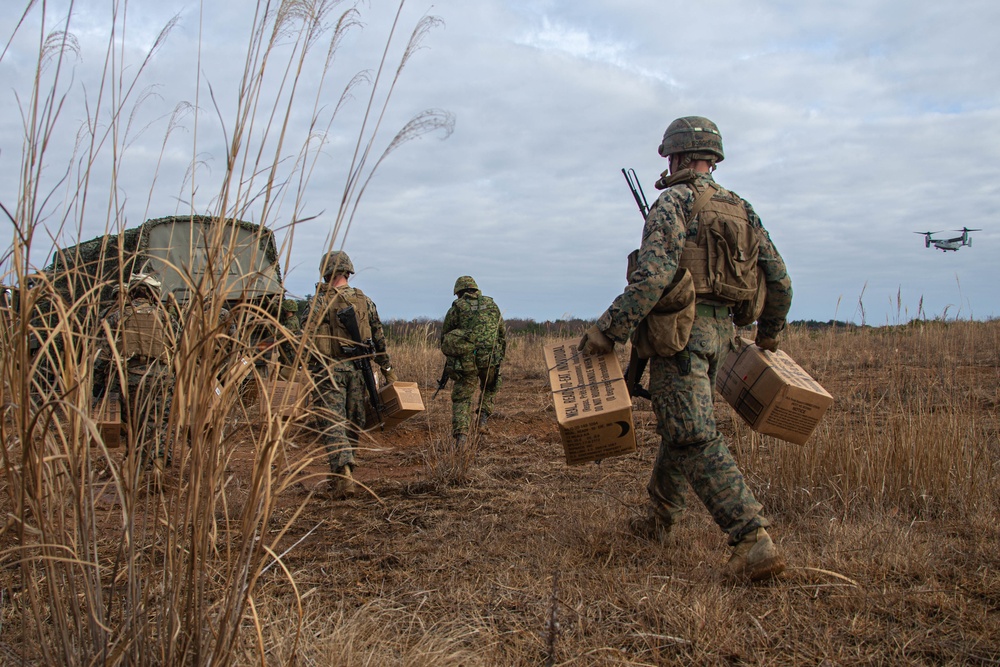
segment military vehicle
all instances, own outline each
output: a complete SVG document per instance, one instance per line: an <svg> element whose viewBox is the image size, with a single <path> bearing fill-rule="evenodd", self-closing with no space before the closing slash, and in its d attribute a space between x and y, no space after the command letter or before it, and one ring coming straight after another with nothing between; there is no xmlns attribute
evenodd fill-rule
<svg viewBox="0 0 1000 667"><path fill-rule="evenodd" d="M220 291L227 306L243 300L278 305L283 295L282 279L273 232L264 226L233 219L223 219L207 216L190 215L152 219L135 228L125 230L119 234L107 234L85 242L58 250L53 261L43 272L55 283L56 290L71 301L88 290L100 288L102 304L114 300L114 290L134 273L154 273L161 280L164 299L171 295L182 306L186 304L200 284L203 295Z"/></svg>
<svg viewBox="0 0 1000 667"><path fill-rule="evenodd" d="M37 351L54 327L60 311L51 300L55 296L65 305L82 304L68 309L80 322L81 331L93 331L106 311L118 304L118 292L133 273L154 273L162 284L162 297L169 306L174 299L180 312L191 299L221 296L223 308L231 309L238 303L249 303L261 307L276 318L283 298L283 284L273 232L264 226L238 220L195 215L151 219L138 226L57 250L50 265L26 281L25 288L31 289L46 283L45 295L33 300L29 348ZM265 319L253 316L240 327L245 340L252 345L259 345L274 334Z"/></svg>

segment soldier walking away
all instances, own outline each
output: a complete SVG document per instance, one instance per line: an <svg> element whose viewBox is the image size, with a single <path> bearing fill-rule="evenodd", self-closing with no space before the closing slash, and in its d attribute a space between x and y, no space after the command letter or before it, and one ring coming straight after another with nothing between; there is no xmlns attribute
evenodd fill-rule
<svg viewBox="0 0 1000 667"><path fill-rule="evenodd" d="M108 314L106 321L115 339L111 341L102 335L95 367L95 396L100 397L105 391L122 394L122 419L129 453L137 455L140 468L151 466L158 468L168 465L167 422L171 411L174 380L171 362L179 329L178 321L161 302L161 283L154 275L139 273L131 276L127 284L123 307ZM115 356L113 350L117 351L125 367L119 371L113 364ZM121 392L121 375L126 381L125 391Z"/></svg>
<svg viewBox="0 0 1000 667"><path fill-rule="evenodd" d="M452 431L458 446L464 445L469 433L473 399L477 383L481 392L478 415L479 432L486 432L488 419L493 412L495 397L502 384L501 366L506 350L506 338L505 325L499 309L491 297L482 295L474 279L469 276L461 276L456 281L454 288L455 299L444 319L440 348L447 358L446 373L454 382L452 392Z"/></svg>
<svg viewBox="0 0 1000 667"><path fill-rule="evenodd" d="M715 123L703 117L684 117L670 123L658 151L670 164L655 186L663 191L648 213L638 254L626 288L582 338L578 348L585 353L604 353L631 337L641 357L649 357L650 389L661 443L647 489L650 501L646 518L633 520L629 527L641 536L662 542L685 508L685 492L690 485L728 537L733 550L724 574L728 579L757 581L774 577L784 571L784 560L766 530L769 525L716 425L713 409L713 390L718 369L733 346L734 322L741 326L757 321L756 345L775 352L791 302L792 290L785 264L750 204L714 181L712 173L724 156L721 136Z"/></svg>
<svg viewBox="0 0 1000 667"><path fill-rule="evenodd" d="M387 351L383 328L374 302L360 290L347 284L355 269L348 255L342 251L330 251L321 258L320 271L323 281L317 284L309 319L321 318L315 339L318 354L312 356L309 369L314 379L318 423L332 474L329 491L334 498L344 498L354 493L353 473L359 433L366 421L365 402L365 379L359 363L363 355L367 360L373 358L380 368L386 383L397 381ZM359 350L358 342L353 339L338 314L352 307L356 317L361 340L372 349L367 355Z"/></svg>

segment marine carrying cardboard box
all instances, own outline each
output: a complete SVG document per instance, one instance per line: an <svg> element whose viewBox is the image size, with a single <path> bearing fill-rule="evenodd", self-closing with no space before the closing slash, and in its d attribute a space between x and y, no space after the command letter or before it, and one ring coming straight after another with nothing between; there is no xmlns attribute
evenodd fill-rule
<svg viewBox="0 0 1000 667"><path fill-rule="evenodd" d="M382 408L383 428L390 428L414 415L424 411L424 406L417 382L396 381L382 388L379 392ZM373 422L372 426L378 424Z"/></svg>
<svg viewBox="0 0 1000 667"><path fill-rule="evenodd" d="M618 360L614 353L602 355L578 355L575 340L543 346L559 429L567 464L574 465L626 454L636 451L631 399Z"/></svg>
<svg viewBox="0 0 1000 667"><path fill-rule="evenodd" d="M753 430L797 444L804 444L816 427L833 400L832 396L783 351L767 352L746 339L736 338L736 349L729 354L717 376L716 389Z"/></svg>

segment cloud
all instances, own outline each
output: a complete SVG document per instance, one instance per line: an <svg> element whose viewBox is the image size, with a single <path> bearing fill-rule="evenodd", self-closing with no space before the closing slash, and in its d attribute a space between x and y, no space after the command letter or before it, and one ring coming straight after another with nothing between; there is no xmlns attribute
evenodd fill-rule
<svg viewBox="0 0 1000 667"><path fill-rule="evenodd" d="M447 140L431 134L402 146L381 166L361 203L345 243L360 268L357 283L376 299L383 318L440 317L448 306L455 276L472 273L510 317L597 316L624 286L624 257L640 242L641 222L619 169L635 167L648 197L665 162L655 153L664 129L677 115L707 115L721 127L728 156L716 173L718 180L751 201L786 259L795 287L794 319L850 318L863 298L868 321L892 321L897 293L912 316L922 296L925 311L997 316L1000 299L988 285L1000 232L991 226L1000 202L1000 144L991 140L1000 126L1000 49L991 32L1000 21L1000 5L979 0L956 9L927 0L827 4L731 2L667 6L648 0L517 3L444 0L428 10L445 20L406 64L374 146L376 155L407 120L424 109L441 108L456 114L455 131ZM130 223L183 210L192 197L199 212L210 208L220 188L250 25L245 3L221 0L202 18L193 6L169 0L131 15L123 52L133 75L160 28L177 14L179 21L141 79L130 109L136 109L117 180L118 205ZM297 90L300 102L285 132L279 173L295 163L314 117L322 119L309 153L309 179L272 182L281 198L274 225L283 228L296 219L287 274L292 292L310 292L319 256L329 242L368 91L357 87L326 131L327 120L349 80L360 70L375 71L396 7L361 5L363 25L346 37L315 108L321 57L309 59ZM75 22L82 43L58 138L50 147L49 188L71 161L77 132L98 90L109 25L105 3L87 0ZM16 202L23 130L16 114L0 119L0 201ZM0 75L25 105L36 35L24 31L0 63ZM916 230L957 228L981 227L971 248L948 254L925 249ZM85 231L96 235L108 219L109 161L102 158L94 174ZM272 155L280 134L274 126L265 132L281 78L276 70L246 141ZM50 225L73 197L72 186L62 183L47 210ZM427 8L407 4L397 36L404 39ZM165 143L168 121L179 102L199 110L183 116ZM244 213L250 220L261 215L262 195ZM10 34L15 17L0 17L0 34ZM288 35L278 53L287 58L294 42ZM0 231L0 245L11 243L9 227ZM389 54L394 63L403 45L398 41ZM261 194L266 184L258 178L250 187Z"/></svg>

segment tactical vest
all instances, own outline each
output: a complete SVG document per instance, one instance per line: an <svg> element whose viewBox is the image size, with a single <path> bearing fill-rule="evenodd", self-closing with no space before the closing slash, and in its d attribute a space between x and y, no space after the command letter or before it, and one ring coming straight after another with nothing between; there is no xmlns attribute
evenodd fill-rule
<svg viewBox="0 0 1000 667"><path fill-rule="evenodd" d="M372 339L368 301L361 291L347 285L336 288L320 282L317 286L316 300L321 303L323 318L317 330L316 343L319 353L337 359L352 356L344 350L355 344L348 332L337 316L339 311L354 305L362 342Z"/></svg>
<svg viewBox="0 0 1000 667"><path fill-rule="evenodd" d="M143 362L156 361L167 362L168 334L162 309L151 303L142 303L138 305L126 305L120 324L121 328L120 351L123 358Z"/></svg>
<svg viewBox="0 0 1000 667"><path fill-rule="evenodd" d="M689 231L696 222L697 230L693 237L689 232L677 267L690 270L697 297L731 305L756 299L758 290L758 269L759 239L751 225L743 202L733 194L712 183L698 186L689 181L687 185L695 194L695 203L687 224Z"/></svg>

